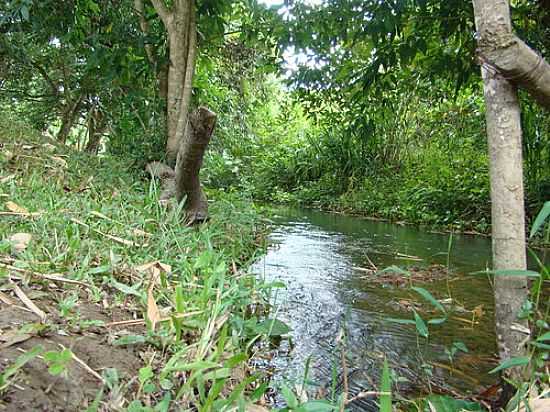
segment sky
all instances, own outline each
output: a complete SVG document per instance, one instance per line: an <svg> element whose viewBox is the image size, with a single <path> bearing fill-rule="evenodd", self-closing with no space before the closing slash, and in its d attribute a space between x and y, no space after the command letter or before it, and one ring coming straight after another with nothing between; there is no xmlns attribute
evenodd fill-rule
<svg viewBox="0 0 550 412"><path fill-rule="evenodd" d="M284 64L284 68L286 72L286 76L290 76L298 67L298 65L308 65L312 64L307 57L303 52L298 52L292 47L290 47L285 50L283 54ZM284 4L284 0L258 0L259 3L262 3L268 6L279 6ZM302 0L303 2L311 4L318 4L322 3L322 0Z"/></svg>

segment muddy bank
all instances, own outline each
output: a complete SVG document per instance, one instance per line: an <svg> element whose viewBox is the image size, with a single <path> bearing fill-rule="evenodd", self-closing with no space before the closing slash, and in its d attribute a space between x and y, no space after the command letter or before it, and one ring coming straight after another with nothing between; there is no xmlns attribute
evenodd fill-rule
<svg viewBox="0 0 550 412"><path fill-rule="evenodd" d="M16 362L16 359L29 353L39 346L43 348L40 355L30 360L12 376L13 382L0 396L0 410L11 411L72 411L83 410L91 404L105 384L102 377L107 369L115 369L118 376L118 395L122 397L117 400L117 393L111 390L109 402L116 407L124 398L124 391L135 390L136 380L132 378L143 364L140 354L139 346L121 346L113 344L119 337L129 333L139 333L139 328L106 327L109 323L128 319L133 314L118 309L113 311L104 309L98 304L87 303L79 304L73 309L79 312L78 323L65 322L60 316L51 316L46 324L40 324L36 315L16 302L10 305L3 302L0 311L0 370L5 371ZM66 348L70 349L74 357L66 364L66 371L54 376L44 358L46 352L60 352ZM58 313L58 302L42 299L34 303L48 314Z"/></svg>

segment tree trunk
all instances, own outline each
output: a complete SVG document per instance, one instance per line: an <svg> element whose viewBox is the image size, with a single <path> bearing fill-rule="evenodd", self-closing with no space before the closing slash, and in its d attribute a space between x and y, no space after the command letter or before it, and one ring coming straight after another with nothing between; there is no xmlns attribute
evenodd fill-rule
<svg viewBox="0 0 550 412"><path fill-rule="evenodd" d="M169 57L170 61L168 71L167 110L167 127L168 131L166 149L167 163L171 166L175 163L181 139L185 130L190 106L196 51L196 13L194 0L174 0L170 10L162 0L151 0L157 12L161 18L168 33L169 47Z"/></svg>
<svg viewBox="0 0 550 412"><path fill-rule="evenodd" d="M68 137L76 119L76 116L80 107L80 104L82 100L82 95L80 95L73 101L68 100L62 111L61 118L62 123L59 131L56 136L57 139L60 143L65 144Z"/></svg>
<svg viewBox="0 0 550 412"><path fill-rule="evenodd" d="M97 154L98 152L101 141L101 138L106 125L105 119L103 114L98 108L94 106L91 111L89 120L88 125L88 141L86 146L85 151L91 154Z"/></svg>
<svg viewBox="0 0 550 412"><path fill-rule="evenodd" d="M185 136L179 148L176 167L175 171L176 175L176 196L178 201L185 201L184 209L186 214L185 219L190 224L202 222L207 219L208 211L208 203L205 195L200 183L199 175L203 160L204 154L208 145L216 123L216 114L205 107L200 107L189 116L185 132Z"/></svg>
<svg viewBox="0 0 550 412"><path fill-rule="evenodd" d="M486 106L486 117L490 164L492 219L493 265L496 270L510 269L523 271L526 267L526 250L524 205L520 111L517 91L514 85L499 73L483 65L482 73ZM500 356L503 361L526 353L524 343L529 331L527 322L517 318L521 308L528 295L526 278L521 276L505 276L495 275L495 308L496 330ZM498 50L507 45L511 34L511 24L509 6L507 0L474 0L474 11L479 40L479 45L482 50ZM522 379L519 370L507 370L513 378Z"/></svg>

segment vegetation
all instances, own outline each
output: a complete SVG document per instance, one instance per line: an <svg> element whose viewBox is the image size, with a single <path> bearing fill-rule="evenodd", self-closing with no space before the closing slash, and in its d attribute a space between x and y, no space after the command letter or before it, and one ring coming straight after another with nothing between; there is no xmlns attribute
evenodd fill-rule
<svg viewBox="0 0 550 412"><path fill-rule="evenodd" d="M539 373L548 354L548 311L541 301L549 272L542 263L539 273L526 272L525 239L527 223L535 227L531 241L542 247L549 245L550 145L550 67L544 59L550 48L550 6L548 0L488 1L410 1L318 1L274 2L207 0L44 0L12 0L0 4L0 202L0 251L1 299L10 311L0 328L11 329L3 345L11 351L0 375L0 390L7 403L20 375L30 377L30 388L42 369L64 378L65 392L76 394L68 408L86 401L90 409L164 410L188 409L201 411L262 408L268 384L253 369L258 340L288 333L283 324L269 317L269 288L245 270L265 248L265 228L252 201L287 202L456 231L494 233L495 299L503 364L500 368L516 389L500 397L503 404L549 384ZM346 399L302 403L288 387L280 390L290 410L343 410ZM391 410L391 373L384 365L379 407ZM149 180L144 171L153 160L167 163L169 179ZM100 392L78 392L75 382L91 378ZM429 336L428 326L416 311L413 321L420 336ZM412 289L441 309L427 289ZM533 330L531 349L525 349L523 332ZM32 409L42 407L31 398L20 400ZM536 278L529 298L527 290L529 276ZM75 337L80 336L90 343L82 350ZM113 352L102 363L106 342ZM15 298L27 308L21 316ZM528 363L529 383L521 370ZM451 360L460 347L449 348ZM11 328L11 315L21 327Z"/></svg>
<svg viewBox="0 0 550 412"><path fill-rule="evenodd" d="M4 307L1 324L4 333L3 372L0 379L4 402L11 400L25 411L42 407L55 408L55 399L68 388L76 393L67 406L74 411L94 399L98 386L97 381L83 392L77 388L83 379L77 359L88 363L93 383L95 375L110 391L98 395L88 410L97 410L100 401L112 407L123 406L129 410L167 410L193 407L205 410L220 410L223 404L254 402L260 398L262 380L249 366L254 341L270 332L250 310L262 311L270 288L260 283L244 269L264 247L265 227L254 208L233 196L217 192L209 193L216 200L210 221L197 229L180 225L177 207L166 209L158 205L158 191L154 184L138 178L116 158L79 155L57 144L35 137L35 132L10 119L11 131L2 133L1 142L3 146L1 194L5 208L0 225L3 240L0 245L0 273L3 291L13 290L32 312L21 311L2 291ZM21 378L29 391L41 387L41 364L30 360L40 355L49 366L49 382L54 383L56 374L65 379L53 387L49 400L11 392ZM16 354L21 355L12 370L7 363ZM31 367L23 372L17 371L28 361ZM23 354L11 346L21 344ZM132 382L136 377L139 382L139 389ZM218 397L222 392L226 401Z"/></svg>

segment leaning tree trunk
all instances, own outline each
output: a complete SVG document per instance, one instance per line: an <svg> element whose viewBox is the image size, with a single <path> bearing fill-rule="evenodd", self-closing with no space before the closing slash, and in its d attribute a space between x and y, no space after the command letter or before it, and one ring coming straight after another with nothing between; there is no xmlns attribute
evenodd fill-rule
<svg viewBox="0 0 550 412"><path fill-rule="evenodd" d="M170 62L168 70L167 113L167 136L166 153L167 163L171 166L175 163L181 138L184 134L189 112L196 56L197 38L195 0L174 0L170 10L162 0L151 0L157 12L161 18L168 33Z"/></svg>
<svg viewBox="0 0 550 412"><path fill-rule="evenodd" d="M205 152L215 127L216 121L216 114L205 107L200 107L189 116L185 132L185 136L179 148L175 172L176 176L176 196L178 201L184 201L185 218L188 223L192 224L204 221L208 215L208 203L205 195L200 183L199 174Z"/></svg>
<svg viewBox="0 0 550 412"><path fill-rule="evenodd" d="M490 170L492 213L493 266L497 270L524 270L526 266L526 249L524 203L520 109L516 87L500 73L490 66L482 65L482 72L486 109L487 134L490 158ZM496 330L500 356L502 361L526 354L525 341L529 334L527 320L517 318L521 308L528 295L526 278L522 276L507 276L495 275L495 310ZM506 48L512 35L509 6L507 0L474 0L474 11L479 40L480 53L484 55L493 55L495 50ZM519 370L509 370L510 375L518 380L522 378Z"/></svg>

